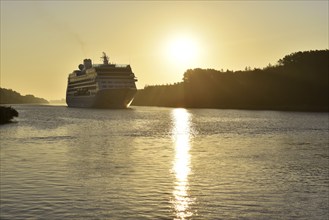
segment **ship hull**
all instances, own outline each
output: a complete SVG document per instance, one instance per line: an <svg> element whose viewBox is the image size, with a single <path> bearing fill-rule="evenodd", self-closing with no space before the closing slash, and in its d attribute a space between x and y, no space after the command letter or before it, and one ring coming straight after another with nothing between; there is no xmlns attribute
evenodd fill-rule
<svg viewBox="0 0 329 220"><path fill-rule="evenodd" d="M137 89L124 88L120 89L107 89L98 91L95 96L68 96L67 95L66 100L68 107L89 108L126 108L129 106L133 99L137 91Z"/></svg>

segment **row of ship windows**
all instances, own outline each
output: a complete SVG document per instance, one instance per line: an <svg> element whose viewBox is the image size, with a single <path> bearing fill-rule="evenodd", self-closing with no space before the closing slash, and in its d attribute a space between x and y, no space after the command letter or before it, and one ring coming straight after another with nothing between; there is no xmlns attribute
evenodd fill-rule
<svg viewBox="0 0 329 220"><path fill-rule="evenodd" d="M119 87L126 86L130 87L131 86L135 86L135 83L133 82L122 81L120 82L116 81L118 82L105 81L102 81L101 83L101 87L105 88L104 87L104 86L107 87Z"/></svg>
<svg viewBox="0 0 329 220"><path fill-rule="evenodd" d="M79 84L84 82L91 83L95 83L95 79L94 77L92 78L89 77L89 78L82 79L76 80L69 79L69 83L72 84ZM121 80L117 81L117 80L115 81L99 81L102 83L110 83L123 82L125 81L119 81ZM125 82L127 79L131 80L131 78L123 77L121 77L119 78L126 79ZM98 81L97 79L96 81Z"/></svg>
<svg viewBox="0 0 329 220"><path fill-rule="evenodd" d="M99 83L104 84L116 84L118 83L129 84L134 82L120 81L102 81Z"/></svg>
<svg viewBox="0 0 329 220"><path fill-rule="evenodd" d="M127 88L134 87L134 84L132 83L128 83L126 84L121 84L107 85L101 85L100 87L104 89L105 88Z"/></svg>
<svg viewBox="0 0 329 220"><path fill-rule="evenodd" d="M109 84L110 85L119 85L130 86L134 86L134 82L119 81L115 82L107 81L101 81L100 83L101 87L103 85ZM86 82L88 83L74 84L69 84L68 87L70 88L74 88L78 86L85 86L83 87L90 85L91 83L94 87L95 83Z"/></svg>
<svg viewBox="0 0 329 220"><path fill-rule="evenodd" d="M119 83L114 84L103 84L98 87L103 88L124 88L122 87L126 88L128 87L129 88L135 88L135 84L133 83ZM96 86L86 86L82 88L84 89L88 89L88 90L92 89L96 89ZM73 91L77 90L77 88L73 86L69 86L68 89L68 91ZM80 89L82 89L81 87Z"/></svg>

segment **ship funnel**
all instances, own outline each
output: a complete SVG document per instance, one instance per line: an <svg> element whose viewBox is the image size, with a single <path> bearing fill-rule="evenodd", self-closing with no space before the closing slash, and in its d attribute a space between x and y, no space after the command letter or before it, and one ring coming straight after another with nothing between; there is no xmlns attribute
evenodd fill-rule
<svg viewBox="0 0 329 220"><path fill-rule="evenodd" d="M89 69L92 68L92 63L91 59L84 59L83 64L85 69Z"/></svg>

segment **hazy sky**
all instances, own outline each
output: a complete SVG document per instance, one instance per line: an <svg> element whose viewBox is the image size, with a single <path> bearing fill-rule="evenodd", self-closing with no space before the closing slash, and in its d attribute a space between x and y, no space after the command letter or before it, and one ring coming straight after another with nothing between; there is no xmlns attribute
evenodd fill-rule
<svg viewBox="0 0 329 220"><path fill-rule="evenodd" d="M193 67L238 70L243 69L247 66L263 68L270 63L275 64L280 58L293 52L308 50L328 49L328 1L166 1L26 1L1 1L1 87L14 89L24 95L30 94L50 100L65 98L68 74L78 67L84 58L91 58L94 63L100 63L102 52L107 52L112 62L120 64L130 64L138 79L137 86L142 89L145 85L166 84L181 81L185 70Z"/></svg>

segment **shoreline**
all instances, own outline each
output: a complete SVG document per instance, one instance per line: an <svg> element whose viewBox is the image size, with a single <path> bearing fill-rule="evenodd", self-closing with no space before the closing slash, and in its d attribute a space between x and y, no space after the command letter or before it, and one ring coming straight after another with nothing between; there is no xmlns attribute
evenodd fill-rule
<svg viewBox="0 0 329 220"><path fill-rule="evenodd" d="M1 125L4 124L13 122L11 121L14 117L18 117L19 113L15 109L10 106L9 107L7 106L0 106L0 123Z"/></svg>

